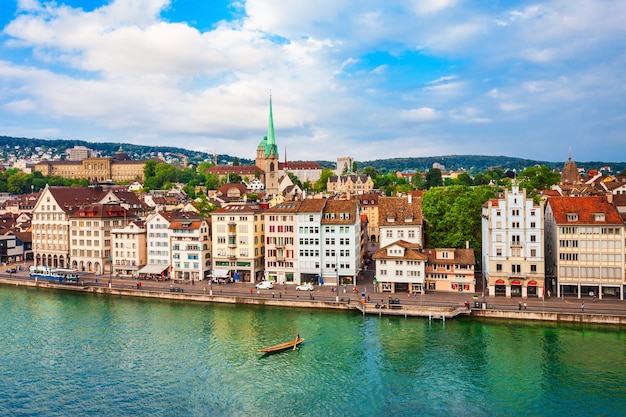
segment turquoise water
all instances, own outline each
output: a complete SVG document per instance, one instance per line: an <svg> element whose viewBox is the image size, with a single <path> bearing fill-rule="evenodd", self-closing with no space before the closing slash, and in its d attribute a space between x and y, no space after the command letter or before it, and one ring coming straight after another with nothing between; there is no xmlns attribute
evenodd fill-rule
<svg viewBox="0 0 626 417"><path fill-rule="evenodd" d="M606 327L450 320L444 323L417 319L366 317L356 314L308 310L198 304L67 293L0 286L0 415L21 416L288 416L299 415L322 416L563 416L619 416L626 410L626 336L616 328ZM306 340L298 350L262 357L256 349L292 339L299 332Z"/></svg>

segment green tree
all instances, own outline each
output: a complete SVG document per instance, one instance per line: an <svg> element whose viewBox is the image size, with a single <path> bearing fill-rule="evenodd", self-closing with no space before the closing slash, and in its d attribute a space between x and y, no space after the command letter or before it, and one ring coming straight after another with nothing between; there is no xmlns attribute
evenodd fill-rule
<svg viewBox="0 0 626 417"><path fill-rule="evenodd" d="M204 181L206 189L214 190L218 189L220 185L220 182L218 174L207 174Z"/></svg>
<svg viewBox="0 0 626 417"><path fill-rule="evenodd" d="M378 172L374 167L368 166L363 169L363 174L368 175L374 182L374 179L378 176Z"/></svg>
<svg viewBox="0 0 626 417"><path fill-rule="evenodd" d="M357 161L353 161L352 166L352 172L356 174L357 172L358 174L358 165Z"/></svg>
<svg viewBox="0 0 626 417"><path fill-rule="evenodd" d="M198 164L197 172L200 174L201 174L205 175L206 173L213 165L211 162L207 161L203 161Z"/></svg>
<svg viewBox="0 0 626 417"><path fill-rule="evenodd" d="M482 206L489 198L494 198L499 189L489 186L471 187L463 185L454 185L446 188L436 187L427 190L422 199L422 212L426 222L425 232L426 238L426 246L430 248L465 248L465 242L469 241L471 248L475 251L476 260L480 262L481 246L481 222Z"/></svg>
<svg viewBox="0 0 626 417"><path fill-rule="evenodd" d="M560 174L551 170L546 165L534 166L524 169L519 175L517 179L519 183L520 189L527 189L527 196L536 200L538 195L539 191L551 189L552 185L557 184L560 180Z"/></svg>
<svg viewBox="0 0 626 417"><path fill-rule="evenodd" d="M321 173L319 178L315 183L314 187L314 191L319 192L325 191L327 188L327 183L329 178L334 175L334 173L331 169L327 168L324 168Z"/></svg>
<svg viewBox="0 0 626 417"><path fill-rule="evenodd" d="M294 174L290 172L287 173L291 181L292 181L294 185L297 185L300 189L304 189L303 188L302 184L299 178Z"/></svg>
<svg viewBox="0 0 626 417"><path fill-rule="evenodd" d="M238 157L233 157L232 165L235 166L239 166L240 164Z"/></svg>
<svg viewBox="0 0 626 417"><path fill-rule="evenodd" d="M421 172L417 171L412 175L411 179L411 183L416 189L425 190L426 188L426 184L424 178L421 173Z"/></svg>
<svg viewBox="0 0 626 417"><path fill-rule="evenodd" d="M194 202L195 207L198 209L198 214L204 217L209 217L211 212L213 212L216 208L216 206L208 200L206 194L200 192Z"/></svg>
<svg viewBox="0 0 626 417"><path fill-rule="evenodd" d="M7 182L8 188L8 192L16 194L24 194L30 192L31 188L32 181L32 177L30 175L23 172L16 172L9 176Z"/></svg>
<svg viewBox="0 0 626 417"><path fill-rule="evenodd" d="M442 186L443 184L442 175L440 170L436 168L432 168L426 173L425 180L426 189L429 189L435 187Z"/></svg>

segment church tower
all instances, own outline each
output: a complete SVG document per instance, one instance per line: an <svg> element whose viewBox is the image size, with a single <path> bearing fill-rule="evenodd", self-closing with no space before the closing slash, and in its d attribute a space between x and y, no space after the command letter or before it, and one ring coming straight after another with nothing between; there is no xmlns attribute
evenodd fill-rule
<svg viewBox="0 0 626 417"><path fill-rule="evenodd" d="M268 135L258 144L256 155L255 165L261 168L264 172L264 178L265 190L268 196L279 194L278 182L279 183L278 173L279 167L279 159L278 148L276 144L273 121L273 117L271 95L270 97L269 118Z"/></svg>

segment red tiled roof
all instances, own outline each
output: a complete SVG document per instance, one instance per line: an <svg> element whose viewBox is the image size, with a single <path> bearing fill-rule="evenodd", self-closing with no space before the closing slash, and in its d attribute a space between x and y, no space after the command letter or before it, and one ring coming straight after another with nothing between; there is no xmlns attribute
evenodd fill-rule
<svg viewBox="0 0 626 417"><path fill-rule="evenodd" d="M567 196L565 197L550 197L548 201L556 223L561 225L570 224L583 224L587 225L598 224L624 224L616 207L608 202L606 196L581 196L571 197ZM604 221L596 221L593 214L604 214ZM577 220L568 220L568 214L577 214Z"/></svg>

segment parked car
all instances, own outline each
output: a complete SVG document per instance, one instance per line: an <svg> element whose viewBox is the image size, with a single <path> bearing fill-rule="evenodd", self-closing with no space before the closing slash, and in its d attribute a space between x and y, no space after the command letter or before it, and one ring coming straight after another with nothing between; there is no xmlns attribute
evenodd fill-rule
<svg viewBox="0 0 626 417"><path fill-rule="evenodd" d="M256 288L259 289L272 289L273 287L273 283L270 281L262 281L257 284L256 283Z"/></svg>
<svg viewBox="0 0 626 417"><path fill-rule="evenodd" d="M183 288L175 286L170 286L170 292L181 292L181 293L183 292Z"/></svg>
<svg viewBox="0 0 626 417"><path fill-rule="evenodd" d="M303 284L296 286L296 291L313 291L314 289L313 285L312 284L306 283L307 284Z"/></svg>
<svg viewBox="0 0 626 417"><path fill-rule="evenodd" d="M16 273L17 271L17 269L13 267L11 268L6 269L6 273Z"/></svg>

